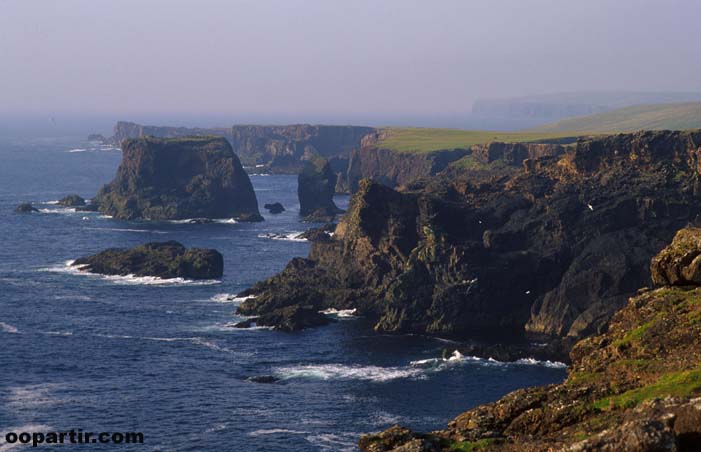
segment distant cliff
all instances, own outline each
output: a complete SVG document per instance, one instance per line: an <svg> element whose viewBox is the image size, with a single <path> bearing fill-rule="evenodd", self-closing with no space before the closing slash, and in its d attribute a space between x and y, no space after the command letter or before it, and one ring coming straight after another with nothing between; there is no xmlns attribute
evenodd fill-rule
<svg viewBox="0 0 701 452"><path fill-rule="evenodd" d="M119 145L123 140L127 139L148 137L165 138L173 138L189 136L220 136L229 138L230 132L229 128L193 128L179 127L157 126L147 126L125 121L119 121L115 126L113 130L114 136L110 139L114 144Z"/></svg>
<svg viewBox="0 0 701 452"><path fill-rule="evenodd" d="M362 138L367 134L373 132L374 128L357 126L292 125L286 126L265 126L249 125L249 126L232 126L230 140L235 151L246 165L265 165L274 171L299 172L303 166L301 162L313 155L317 155L325 157L348 157L353 149L359 148Z"/></svg>
<svg viewBox="0 0 701 452"><path fill-rule="evenodd" d="M318 304L320 308L354 308L374 320L377 331L463 336L485 333L538 333L558 337L582 337L600 331L610 317L638 287L650 284L647 269L650 258L670 240L674 232L701 213L699 171L701 132L659 132L622 135L583 141L563 150L564 154L524 159L521 167L509 166L502 172L455 167L422 181L416 181L401 192L367 180L362 181L331 241L313 243L308 259L294 259L281 274L252 287L247 293L258 295L240 307L245 314L260 314L273 307L299 303Z"/></svg>
<svg viewBox="0 0 701 452"><path fill-rule="evenodd" d="M114 180L100 190L94 201L102 213L124 219L166 220L196 218L234 218L244 221L255 221L262 220L258 210L257 200L251 183L239 160L225 139L216 137L148 138L127 139L122 142L123 158Z"/></svg>

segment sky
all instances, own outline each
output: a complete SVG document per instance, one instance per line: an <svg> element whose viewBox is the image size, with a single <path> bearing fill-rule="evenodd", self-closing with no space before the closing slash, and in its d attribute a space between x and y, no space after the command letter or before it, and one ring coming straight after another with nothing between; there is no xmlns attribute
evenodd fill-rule
<svg viewBox="0 0 701 452"><path fill-rule="evenodd" d="M701 91L701 51L698 32L701 4L699 0L200 0L0 0L0 114L61 113L143 115L156 113L225 116L278 114L287 118L321 117L327 115L448 115L469 111L475 99L586 90Z"/></svg>

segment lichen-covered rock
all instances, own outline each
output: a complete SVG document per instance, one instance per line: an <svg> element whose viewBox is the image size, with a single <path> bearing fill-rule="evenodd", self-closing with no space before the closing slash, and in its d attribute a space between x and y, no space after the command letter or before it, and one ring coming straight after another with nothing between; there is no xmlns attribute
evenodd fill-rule
<svg viewBox="0 0 701 452"><path fill-rule="evenodd" d="M81 207L86 205L85 199L76 194L71 194L66 196L58 201L58 205L69 207Z"/></svg>
<svg viewBox="0 0 701 452"><path fill-rule="evenodd" d="M683 287L666 286L653 290L644 290L613 317L605 333L582 340L572 349L569 375L562 384L516 390L493 403L484 404L459 415L443 430L422 434L399 427L361 438L359 444L362 451L402 451L420 437L440 445L440 451L467 450L537 452L546 450L575 452L614 451L696 451L701 444L701 282ZM677 252L697 247L693 241L678 241L659 254L664 257L671 249Z"/></svg>
<svg viewBox="0 0 701 452"><path fill-rule="evenodd" d="M149 243L129 249L108 249L94 255L83 257L74 261L71 265L87 272L108 275L121 275L150 276L165 279L179 278L192 279L213 279L221 277L223 273L223 257L217 250L195 248L187 249L180 243L174 241Z"/></svg>
<svg viewBox="0 0 701 452"><path fill-rule="evenodd" d="M34 207L33 207L31 203L22 203L15 208L15 212L18 213L29 213L38 212L39 210Z"/></svg>
<svg viewBox="0 0 701 452"><path fill-rule="evenodd" d="M147 137L125 140L122 144L123 158L114 180L100 190L95 199L102 213L121 219L168 220L195 218L234 218L240 221L261 221L256 197L250 180L225 138L209 137L191 137L167 139Z"/></svg>
<svg viewBox="0 0 701 452"><path fill-rule="evenodd" d="M660 253L652 259L651 270L652 281L656 286L675 285L701 285L701 228L690 227L681 230L676 234L671 244Z"/></svg>
<svg viewBox="0 0 701 452"><path fill-rule="evenodd" d="M333 220L336 214L344 212L336 206L333 200L333 196L335 192L336 176L331 169L329 162L325 159L321 157L315 156L305 161L303 170L298 177L298 194L300 205L300 215L304 217L306 221L321 222L327 222Z"/></svg>

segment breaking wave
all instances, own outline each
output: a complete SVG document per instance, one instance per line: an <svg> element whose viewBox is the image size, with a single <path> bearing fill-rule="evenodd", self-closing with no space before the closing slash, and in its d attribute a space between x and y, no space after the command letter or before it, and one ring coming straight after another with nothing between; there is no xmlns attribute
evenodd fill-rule
<svg viewBox="0 0 701 452"><path fill-rule="evenodd" d="M0 331L7 333L13 334L17 334L19 332L18 328L12 325L8 324L4 322L0 322Z"/></svg>
<svg viewBox="0 0 701 452"><path fill-rule="evenodd" d="M289 241L298 242L306 242L308 239L299 237L303 232L295 231L294 232L284 233L264 233L257 236L260 238L265 238L275 240Z"/></svg>
<svg viewBox="0 0 701 452"><path fill-rule="evenodd" d="M282 379L301 379L338 380L364 380L378 382L383 382L403 378L420 378L425 374L422 369L410 367L387 367L354 365L332 364L316 364L314 365L301 365L285 367L276 369L275 374Z"/></svg>
<svg viewBox="0 0 701 452"><path fill-rule="evenodd" d="M339 318L346 318L348 319L357 318L356 313L358 309L345 309L339 310L332 308L325 310L319 312L323 314L333 316Z"/></svg>

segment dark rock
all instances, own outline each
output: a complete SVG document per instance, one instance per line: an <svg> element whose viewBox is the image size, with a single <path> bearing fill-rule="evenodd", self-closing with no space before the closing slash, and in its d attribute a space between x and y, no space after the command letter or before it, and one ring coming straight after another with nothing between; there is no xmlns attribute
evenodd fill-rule
<svg viewBox="0 0 701 452"><path fill-rule="evenodd" d="M19 205L18 205L15 210L16 213L27 213L38 212L39 210L34 207L33 207L31 203L23 203Z"/></svg>
<svg viewBox="0 0 701 452"><path fill-rule="evenodd" d="M109 140L101 134L91 134L87 136L88 141L95 142L105 143Z"/></svg>
<svg viewBox="0 0 701 452"><path fill-rule="evenodd" d="M277 202L273 203L268 203L264 205L264 208L268 210L271 214L277 214L281 213L286 210L285 209L281 203Z"/></svg>
<svg viewBox="0 0 701 452"><path fill-rule="evenodd" d="M85 199L76 194L70 194L58 201L58 204L67 207L81 207L86 205Z"/></svg>
<svg viewBox="0 0 701 452"><path fill-rule="evenodd" d="M294 305L272 310L257 317L252 321L258 326L267 326L279 331L291 332L300 330L311 327L322 326L332 322L333 320L326 316L320 313L311 306L302 306Z"/></svg>
<svg viewBox="0 0 701 452"><path fill-rule="evenodd" d="M333 196L335 192L336 177L326 159L317 156L305 161L304 167L298 178L298 195L300 203L300 215L305 216L305 221L316 222L327 222L332 220L336 214L344 212L333 203Z"/></svg>
<svg viewBox="0 0 701 452"><path fill-rule="evenodd" d="M195 218L234 218L240 221L261 221L255 194L248 176L225 138L207 137L186 137L173 139L142 138L125 140L122 144L123 158L114 180L100 190L95 200L102 213L121 219L169 220Z"/></svg>
<svg viewBox="0 0 701 452"><path fill-rule="evenodd" d="M258 383L267 384L271 384L276 382L280 379L276 377L271 375L264 375L262 376L254 376L246 378L247 381Z"/></svg>
<svg viewBox="0 0 701 452"><path fill-rule="evenodd" d="M327 241L331 240L331 234L335 231L336 225L332 223L328 223L318 228L312 228L308 230L297 236L297 238L301 238L306 239L310 241Z"/></svg>
<svg viewBox="0 0 701 452"><path fill-rule="evenodd" d="M308 259L294 259L283 272L249 289L258 298L244 302L240 308L252 315L295 304L313 305L320 310L357 308L362 315L375 320L375 330L394 333L416 333L473 338L477 335L511 332L517 337L527 334L576 338L604 332L609 318L642 286L650 286L649 261L677 231L701 212L697 187L701 132L643 132L580 141L559 157L536 158L530 169L514 166L503 172L483 172L454 168L396 191L373 181L362 180L349 210L337 227L333 239L313 242Z"/></svg>
<svg viewBox="0 0 701 452"><path fill-rule="evenodd" d="M223 273L223 256L216 250L195 248L187 249L179 243L174 241L149 243L129 249L108 249L97 254L77 259L72 265L88 272L107 275L121 275L150 276L166 279L175 278L198 279L212 279L221 277Z"/></svg>
<svg viewBox="0 0 701 452"><path fill-rule="evenodd" d="M99 205L91 202L92 203L82 206L78 206L75 208L77 212L78 211L93 212L98 212L99 210Z"/></svg>
<svg viewBox="0 0 701 452"><path fill-rule="evenodd" d="M186 222L189 224L208 224L213 223L213 220L208 218L192 218L194 219L190 219Z"/></svg>

